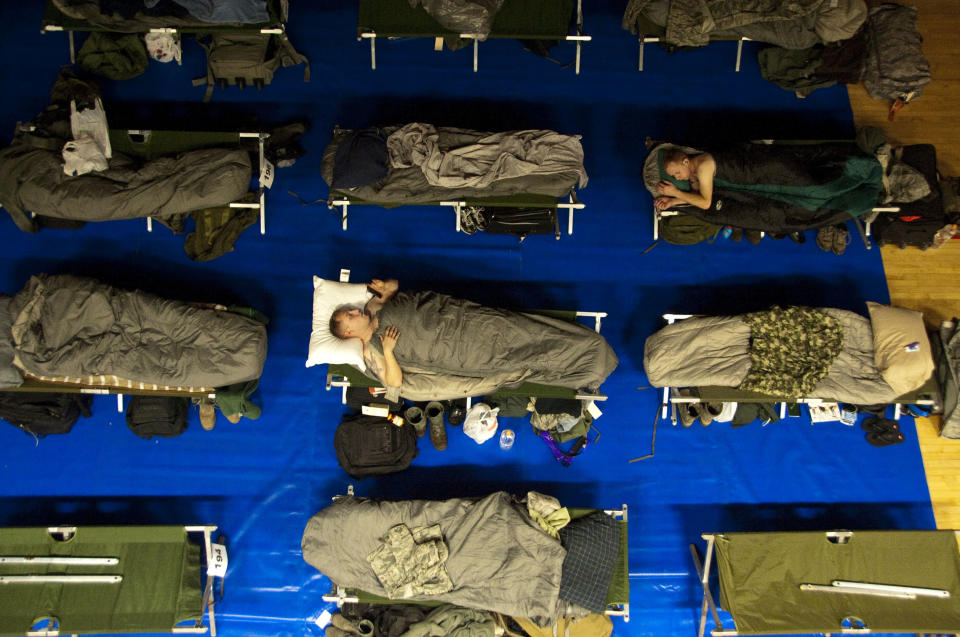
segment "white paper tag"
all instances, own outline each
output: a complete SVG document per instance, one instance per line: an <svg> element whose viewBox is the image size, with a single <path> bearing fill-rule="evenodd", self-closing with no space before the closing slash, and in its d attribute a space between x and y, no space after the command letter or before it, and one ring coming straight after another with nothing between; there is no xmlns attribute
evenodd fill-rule
<svg viewBox="0 0 960 637"><path fill-rule="evenodd" d="M321 629L323 629L330 624L332 617L331 613L327 610L324 610L315 621L315 625Z"/></svg>
<svg viewBox="0 0 960 637"><path fill-rule="evenodd" d="M212 543L207 572L208 576L219 577L224 577L226 573L228 562L226 547L220 544Z"/></svg>
<svg viewBox="0 0 960 637"><path fill-rule="evenodd" d="M348 283L350 279L350 269L340 269L340 276L339 281L343 283Z"/></svg>
<svg viewBox="0 0 960 637"><path fill-rule="evenodd" d="M386 418L389 414L389 407L385 405L361 405L361 413L365 415L382 417Z"/></svg>
<svg viewBox="0 0 960 637"><path fill-rule="evenodd" d="M594 401L590 401L590 402L587 408L587 411L595 420L601 417L603 412L599 408Z"/></svg>
<svg viewBox="0 0 960 637"><path fill-rule="evenodd" d="M259 180L262 186L269 189L273 184L275 172L275 166L268 160L264 158Z"/></svg>

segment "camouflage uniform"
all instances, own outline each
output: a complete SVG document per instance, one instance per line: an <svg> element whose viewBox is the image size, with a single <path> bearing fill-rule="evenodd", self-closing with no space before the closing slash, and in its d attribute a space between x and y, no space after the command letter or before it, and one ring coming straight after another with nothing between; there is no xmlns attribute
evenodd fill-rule
<svg viewBox="0 0 960 637"><path fill-rule="evenodd" d="M448 548L443 539L439 525L411 529L402 524L391 528L382 540L382 544L368 555L368 560L390 599L406 599L421 595L434 595L450 591L454 586L445 569L445 562L448 556Z"/></svg>
<svg viewBox="0 0 960 637"><path fill-rule="evenodd" d="M775 396L798 397L809 395L818 382L827 375L833 362L841 351L843 343L843 330L838 320L820 311L805 307L794 307L782 308L775 306L767 311L746 314L741 317L751 328L751 369L738 388Z"/></svg>

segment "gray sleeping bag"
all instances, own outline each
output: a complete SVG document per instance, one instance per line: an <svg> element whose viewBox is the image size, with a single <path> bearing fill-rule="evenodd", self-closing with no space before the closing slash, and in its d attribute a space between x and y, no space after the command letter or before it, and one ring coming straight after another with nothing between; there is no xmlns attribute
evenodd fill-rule
<svg viewBox="0 0 960 637"><path fill-rule="evenodd" d="M751 367L750 348L751 328L738 316L694 317L666 326L648 338L645 345L644 366L649 382L656 387L681 387L704 386L738 387L746 377ZM843 348L832 364L827 375L817 383L810 397L863 405L891 402L898 394L883 379L874 361L873 334L869 320L853 312L823 307L824 312L840 321L843 331Z"/></svg>
<svg viewBox="0 0 960 637"><path fill-rule="evenodd" d="M489 157L489 152L509 146L510 139L503 140L512 133L487 133L451 127L437 127L430 141L431 162L427 162L427 172L433 172L430 164L444 165L444 183L459 183L452 187L430 182L421 162L403 166L390 166L386 178L379 182L336 192L357 200L386 205L396 205L438 202L452 198L473 198L518 195L542 195L556 197L567 195L577 187L586 186L587 176L583 166L583 152L579 136L567 136L547 131L516 131L527 135L535 133L532 147L529 139L516 138L515 144L538 163L548 162L554 168L549 172L525 172L521 170L503 171L490 181L489 175L470 184L469 175L463 174L461 180L448 180L447 170L454 158L458 164L475 165L476 154L482 155L485 165L501 167L506 163ZM332 186L337 148L351 131L336 129L333 140L324 151L320 173L326 183ZM383 132L389 136L401 129L395 127L384 127ZM513 168L523 163L512 157L508 164Z"/></svg>
<svg viewBox="0 0 960 637"><path fill-rule="evenodd" d="M398 292L380 311L378 332L370 344L380 349L379 336L387 326L394 325L399 329L400 337L394 352L401 369L456 377L482 379L493 377L500 383L526 381L555 385L572 389L597 389L618 364L618 359L610 346L600 334L579 324L544 316L493 308L430 291L411 293ZM409 398L410 394L402 389L402 394Z"/></svg>
<svg viewBox="0 0 960 637"><path fill-rule="evenodd" d="M533 619L539 623L551 622L558 614L558 599L563 561L566 554L559 541L543 532L526 512L526 507L504 492L497 492L480 500L454 499L443 501L414 500L395 502L342 498L312 517L305 528L302 539L303 559L339 585L386 597L386 592L365 557L379 547L388 530L399 523L414 528L439 524L449 552L445 567L453 586L453 590L433 596L417 596L410 599L428 599Z"/></svg>
<svg viewBox="0 0 960 637"><path fill-rule="evenodd" d="M164 299L146 292L121 290L91 279L69 275L43 275L32 276L25 288L13 297L11 308L13 341L22 369L35 375L81 377L96 375L115 375L131 381L173 386L220 387L260 378L268 346L264 325L241 315Z"/></svg>
<svg viewBox="0 0 960 637"><path fill-rule="evenodd" d="M213 148L186 152L174 157L162 157L139 165L120 155L112 157L109 170L71 177L63 172L60 151L32 147L28 144L16 143L0 152L0 203L23 231L34 231L29 213L64 219L83 221L100 221L149 217L163 219L177 214L224 205L240 200L248 191L252 173L248 154L245 150Z"/></svg>

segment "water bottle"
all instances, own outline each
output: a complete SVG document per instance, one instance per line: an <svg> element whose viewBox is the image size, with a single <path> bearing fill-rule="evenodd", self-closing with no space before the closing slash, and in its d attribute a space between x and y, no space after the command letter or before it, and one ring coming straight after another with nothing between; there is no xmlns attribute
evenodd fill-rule
<svg viewBox="0 0 960 637"><path fill-rule="evenodd" d="M958 224L948 224L938 230L933 239L932 246L938 248L942 246L954 236L958 233Z"/></svg>
<svg viewBox="0 0 960 637"><path fill-rule="evenodd" d="M499 442L500 449L505 450L509 450L513 446L515 439L515 432L511 429L502 429L500 437Z"/></svg>
<svg viewBox="0 0 960 637"><path fill-rule="evenodd" d="M732 226L727 225L729 226L724 226L721 231L721 235L725 238L730 238L733 230Z"/></svg>

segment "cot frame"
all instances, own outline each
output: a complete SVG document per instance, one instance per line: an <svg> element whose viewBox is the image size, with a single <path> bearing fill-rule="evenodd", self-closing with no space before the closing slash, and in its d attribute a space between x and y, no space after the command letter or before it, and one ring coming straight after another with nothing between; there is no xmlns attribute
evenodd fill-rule
<svg viewBox="0 0 960 637"><path fill-rule="evenodd" d="M152 27L140 30L135 33L163 33L173 35L180 34L213 33L258 33L266 35L271 34L283 35L286 29L285 25L288 19L289 5L288 0L278 0L274 5L267 5L275 8L279 15L269 20L269 26L260 26L252 25L246 26L207 24L173 26L165 27ZM47 21L46 12L51 6L48 0L41 26L41 35L50 32L66 32L68 37L69 60L71 64L76 64L76 57L75 32L96 32L119 33L94 25L82 27L70 25L68 20L61 24ZM182 60L177 60L177 65L182 65Z"/></svg>
<svg viewBox="0 0 960 637"><path fill-rule="evenodd" d="M265 172L268 162L265 156L265 140L270 137L269 133L259 132L249 132L237 131L238 146L243 144L245 140L255 140L258 156L256 202L235 201L226 205L230 208L239 209L257 209L259 213L259 227L261 236L266 233L266 217L265 194L268 187L264 182ZM188 131L172 131L162 130L154 131L150 129L115 129L110 132L116 134L125 133L131 138L140 137L146 140L155 132L160 134L169 133L184 133ZM152 232L153 226L151 217L146 217L147 232Z"/></svg>
<svg viewBox="0 0 960 637"><path fill-rule="evenodd" d="M666 419L669 413L670 422L675 427L678 423L677 404L700 403L705 399L695 396L681 396L676 392L680 387L663 386L660 408L660 418ZM787 408L789 404L799 404L816 405L837 402L832 400L812 397L804 397L785 399L781 397L773 396L761 401L752 396L746 396L736 402L769 402L779 405L779 414L781 419L787 418ZM894 419L898 421L903 413L902 404L911 404L935 407L937 403L936 390L933 398L914 397L924 390L930 381L924 386L905 396L898 397L886 404L894 406ZM692 314L668 314L661 315L668 325L696 316ZM741 390L731 387L729 391L733 394Z"/></svg>
<svg viewBox="0 0 960 637"><path fill-rule="evenodd" d="M324 602L335 603L337 608L341 608L344 604L361 602L356 590L341 586L331 580L331 590L321 598ZM621 617L625 624L630 622L630 602L609 604L604 614L611 617ZM628 524L628 505L624 503L620 509L602 509L603 512L617 520ZM353 485L349 485L347 494L353 496Z"/></svg>
<svg viewBox="0 0 960 637"><path fill-rule="evenodd" d="M874 219L881 213L897 213L902 209L898 206L875 206L867 213L862 215L864 244L867 250L873 249L868 239L871 235L871 225ZM653 208L653 241L659 240L659 228L660 222L664 217L675 216L685 214L683 207L672 207L660 212ZM767 145L788 144L812 144L835 141L847 142L851 140L786 140L763 139L759 140L751 140L751 143ZM859 224L862 218L854 218L855 222ZM739 51L738 53L738 66L739 64Z"/></svg>
<svg viewBox="0 0 960 637"><path fill-rule="evenodd" d="M464 198L431 202L400 204L412 206L431 206L448 207L453 211L455 219L455 232L462 232L461 221L462 212L468 207L484 205L484 198ZM350 205L368 205L381 206L390 205L390 202L373 202L362 200L352 200L344 194L332 195L328 203L328 208L338 208L341 219L341 230L346 232L348 225L348 209ZM567 212L567 234L572 236L574 227L574 213L587 207L576 196L575 191L572 187L565 202L557 201L551 205L543 206L553 208L559 212L560 208ZM538 207L542 204L523 204L518 202L517 207L528 206ZM559 226L555 233L555 238L559 240L561 235ZM510 206L510 204L503 202L499 202L490 205ZM523 195L514 195L511 197L519 197Z"/></svg>
<svg viewBox="0 0 960 637"><path fill-rule="evenodd" d="M216 618L214 608L215 604L213 591L215 578L220 578L221 582L225 579L225 575L215 575L208 572L213 561L212 533L217 530L218 525L186 525L182 527L187 534L201 534L203 542L203 555L200 566L202 572L206 572L206 580L201 599L200 614L193 626L175 626L170 629L169 634L204 634L209 631L211 637L216 637ZM25 637L58 637L62 634L58 627L35 630L30 630L25 633ZM47 526L47 531L52 534L58 534L68 537L77 531L78 527L74 526ZM204 624L204 613L207 613L207 623Z"/></svg>
<svg viewBox="0 0 960 637"><path fill-rule="evenodd" d="M231 132L226 134L236 134L238 139L238 145L242 144L244 140L256 140L258 156L258 165L257 188L255 192L256 202L237 201L226 204L228 208L245 209L257 209L259 213L259 226L261 235L266 234L266 213L265 196L268 186L265 182L265 172L269 165L271 173L274 169L265 156L265 140L270 137L270 133L256 132L242 132ZM151 134L155 132L162 134L189 133L189 131L181 131L141 129L110 129L111 134L119 134L124 133L130 137L142 137L147 140ZM153 232L153 219L149 216L145 218L147 232ZM35 125L23 126L24 131L29 132L35 130ZM31 217L35 217L37 213L30 211Z"/></svg>
<svg viewBox="0 0 960 637"><path fill-rule="evenodd" d="M564 41L575 42L575 74L579 75L580 71L582 42L592 41L592 36L583 34L583 23L582 0L577 0L576 9L576 34L563 36ZM380 36L373 30L364 29L359 31L357 41L369 40L370 48L371 70L376 70L376 42L377 38L395 39L409 36ZM462 39L472 41L473 57L473 73L478 71L479 42L480 36L474 33L461 33L457 35ZM502 36L490 35L489 38L511 37L513 36ZM442 36L437 36L436 39L442 40Z"/></svg>
<svg viewBox="0 0 960 637"><path fill-rule="evenodd" d="M714 552L717 538L724 535L723 533L703 533L700 538L708 542L705 557L702 564L696 544L690 543L689 548L696 572L701 585L702 598L698 628L698 637L704 637L708 610L714 620L715 628L709 632L712 637L736 637L753 633L740 633L736 627L735 621L731 618L732 628L726 628L720 618L714 598L709 585ZM885 630L874 630L867 628L848 628L840 627L835 632L841 634L852 634L859 635L889 632ZM853 531L825 531L826 537L840 538L853 536ZM954 530L955 537L960 541L960 531ZM824 633L825 637L831 637L832 633Z"/></svg>
<svg viewBox="0 0 960 637"><path fill-rule="evenodd" d="M1 390L6 392L41 393L69 393L99 395L116 395L117 411L121 414L124 410L124 402L125 396L150 396L183 397L191 398L194 402L216 404L216 389L207 389L181 386L175 387L165 387L154 384L133 382L128 386L118 385L99 385L83 383L58 381L47 381L26 377L22 385Z"/></svg>

